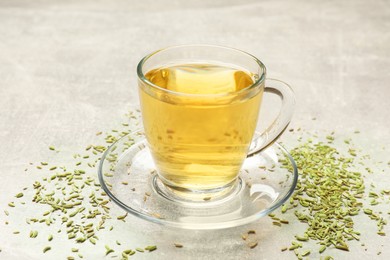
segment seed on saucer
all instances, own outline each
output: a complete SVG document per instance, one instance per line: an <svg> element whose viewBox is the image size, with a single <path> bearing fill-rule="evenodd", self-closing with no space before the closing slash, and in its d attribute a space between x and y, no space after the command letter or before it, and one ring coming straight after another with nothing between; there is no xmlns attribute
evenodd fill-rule
<svg viewBox="0 0 390 260"><path fill-rule="evenodd" d="M209 195L208 197L204 197L203 200L205 201L209 201L211 198Z"/></svg>
<svg viewBox="0 0 390 260"><path fill-rule="evenodd" d="M281 224L282 223L275 221L273 221L272 224L276 226L279 226L280 228Z"/></svg>
<svg viewBox="0 0 390 260"><path fill-rule="evenodd" d="M153 216L157 218L162 219L164 218L158 213L152 213L152 217Z"/></svg>

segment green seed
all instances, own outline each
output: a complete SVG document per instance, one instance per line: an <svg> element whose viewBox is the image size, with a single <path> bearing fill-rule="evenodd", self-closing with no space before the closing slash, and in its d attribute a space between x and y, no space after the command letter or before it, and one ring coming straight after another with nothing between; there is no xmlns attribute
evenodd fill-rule
<svg viewBox="0 0 390 260"><path fill-rule="evenodd" d="M327 247L324 245L322 245L319 250L319 253L323 253Z"/></svg>
<svg viewBox="0 0 390 260"><path fill-rule="evenodd" d="M294 237L299 241L307 241L310 239L308 237L296 236Z"/></svg>
<svg viewBox="0 0 390 260"><path fill-rule="evenodd" d="M15 207L15 206L14 202L11 202L7 204L9 205L7 206L11 207Z"/></svg>
<svg viewBox="0 0 390 260"><path fill-rule="evenodd" d="M118 216L117 219L119 220L123 220L127 217L128 213L124 214L126 215Z"/></svg>
<svg viewBox="0 0 390 260"><path fill-rule="evenodd" d="M30 231L30 238L36 238L38 235L38 231Z"/></svg>
<svg viewBox="0 0 390 260"><path fill-rule="evenodd" d="M54 151L55 149L55 147L53 146L49 146L49 149Z"/></svg>
<svg viewBox="0 0 390 260"><path fill-rule="evenodd" d="M107 245L105 245L106 251L106 255L110 254L111 253L116 252Z"/></svg>
<svg viewBox="0 0 390 260"><path fill-rule="evenodd" d="M23 193L19 193L15 195L16 198L20 198L24 196L24 194Z"/></svg>
<svg viewBox="0 0 390 260"><path fill-rule="evenodd" d="M155 250L158 248L155 246L149 246L145 247L145 249L146 250L150 252Z"/></svg>
<svg viewBox="0 0 390 260"><path fill-rule="evenodd" d="M128 255L134 250L128 249L126 250L125 250L121 253Z"/></svg>
<svg viewBox="0 0 390 260"><path fill-rule="evenodd" d="M48 246L43 249L43 253L45 253L50 250L52 249L50 248L52 247Z"/></svg>
<svg viewBox="0 0 390 260"><path fill-rule="evenodd" d="M273 221L272 224L276 226L279 226L280 228L281 224L280 222Z"/></svg>
<svg viewBox="0 0 390 260"><path fill-rule="evenodd" d="M80 237L76 239L76 241L77 243L81 243L85 242L86 238L84 237Z"/></svg>
<svg viewBox="0 0 390 260"><path fill-rule="evenodd" d="M53 237L54 236L50 235L48 237L48 241L52 241Z"/></svg>
<svg viewBox="0 0 390 260"><path fill-rule="evenodd" d="M335 248L345 251L349 251L349 250L348 246L344 245L336 245Z"/></svg>
<svg viewBox="0 0 390 260"><path fill-rule="evenodd" d="M363 209L364 213L368 215L372 215L372 210L370 209Z"/></svg>

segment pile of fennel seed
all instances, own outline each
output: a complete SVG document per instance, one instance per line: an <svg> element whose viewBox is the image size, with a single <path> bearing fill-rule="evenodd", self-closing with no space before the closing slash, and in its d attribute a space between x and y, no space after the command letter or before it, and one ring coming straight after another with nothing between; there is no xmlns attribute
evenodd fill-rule
<svg viewBox="0 0 390 260"><path fill-rule="evenodd" d="M371 174L372 170L367 167L362 171L357 169L356 165L364 165L356 149L350 147L345 154L340 147L334 144L334 133L323 138L325 141L317 141L321 138L309 138L304 142L300 137L301 144L289 151L297 164L299 175L298 183L294 193L288 202L280 208L281 215L287 212L293 212L297 220L306 225L306 230L300 234L296 234L290 246L283 247L280 251L293 251L299 260L311 254L310 250L305 249L305 242L313 241L318 244L318 251L319 255L325 255L328 248L334 248L344 251L350 251L349 242L354 240L359 242L361 233L355 223L354 217L362 213L377 223L376 233L380 236L385 236L384 227L387 223L388 214L379 211L375 211L374 206L389 199L390 190L384 190L377 192L368 189L363 177L365 173ZM277 223L282 219L274 214L268 215ZM343 144L350 146L351 139L346 139ZM280 162L289 168L287 160ZM327 255L322 259L334 259ZM375 188L371 184L370 189Z"/></svg>
<svg viewBox="0 0 390 260"><path fill-rule="evenodd" d="M99 144L91 144L73 154L71 159L65 157L60 149L52 145L47 148L61 159L54 162L44 161L30 164L23 174L36 175L36 180L16 194L13 200L8 203L8 209L4 209L4 223L13 229L11 234L2 233L2 235L15 235L25 244L31 243L41 245L40 251L42 255L61 257L57 252L56 242L66 239L73 242L65 258L69 260L84 258L83 253L88 251L89 246L96 247L96 251L100 251L103 257L107 255L121 259L126 259L137 253L152 252L158 248L154 245L143 247L136 247L130 248L126 243L115 240L106 245L107 241L101 242L108 232L112 231L118 222L126 221L127 214L117 216L111 213L111 201L101 188L97 178L97 168L101 155L110 145L123 136L129 134L132 126L136 127L139 122L139 112L134 111L126 115L126 121L116 128L106 133L100 132L96 133L98 139L101 139ZM22 225L26 225L21 228L21 223L16 220L18 216L24 216L25 212L30 212ZM61 161L67 162L65 167ZM0 252L7 250L3 248Z"/></svg>

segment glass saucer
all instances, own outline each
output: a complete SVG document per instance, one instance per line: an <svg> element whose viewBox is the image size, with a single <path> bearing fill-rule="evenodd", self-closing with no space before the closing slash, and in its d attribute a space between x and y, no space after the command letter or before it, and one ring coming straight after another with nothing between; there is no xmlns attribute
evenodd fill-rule
<svg viewBox="0 0 390 260"><path fill-rule="evenodd" d="M179 203L175 200L171 200L159 192L159 179L142 130L137 130L123 137L107 149L101 159L98 171L99 180L102 187L112 201L131 214L152 222L168 226L187 229L217 229L233 227L250 223L270 213L284 203L292 194L297 184L298 174L295 162L289 153L280 144L275 143L265 150L246 158L239 175L234 193L225 199L215 201L208 199L202 202L192 203Z"/></svg>

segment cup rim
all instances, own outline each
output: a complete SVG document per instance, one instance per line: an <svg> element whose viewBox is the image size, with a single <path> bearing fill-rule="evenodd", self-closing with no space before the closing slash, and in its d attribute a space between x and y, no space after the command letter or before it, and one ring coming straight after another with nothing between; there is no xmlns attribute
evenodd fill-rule
<svg viewBox="0 0 390 260"><path fill-rule="evenodd" d="M140 61L137 66L137 71L138 79L144 83L154 88L171 95L178 96L187 97L191 98L192 97L196 98L203 97L209 98L220 97L228 97L234 95L239 95L247 92L253 89L257 86L262 84L265 80L266 74L266 68L264 64L256 57L249 53L236 48L228 47L219 45L205 44L184 44L182 45L175 45L162 48L147 55L143 57ZM159 53L165 51L177 48L182 48L185 47L210 47L223 49L238 52L250 58L256 62L262 70L262 72L260 76L254 83L247 87L236 92L232 92L213 94L198 94L179 92L166 89L155 84L147 79L144 74L142 70L143 66L147 60Z"/></svg>

